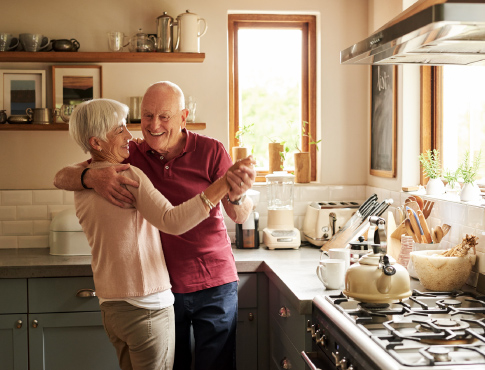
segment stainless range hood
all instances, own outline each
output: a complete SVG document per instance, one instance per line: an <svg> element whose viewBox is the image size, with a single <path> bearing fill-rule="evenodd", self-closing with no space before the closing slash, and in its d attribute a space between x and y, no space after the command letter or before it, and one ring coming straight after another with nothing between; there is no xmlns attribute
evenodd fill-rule
<svg viewBox="0 0 485 370"><path fill-rule="evenodd" d="M433 0L420 0L366 39L340 52L340 60L342 64L365 64L369 65L392 64L447 65L485 65L485 1Z"/></svg>

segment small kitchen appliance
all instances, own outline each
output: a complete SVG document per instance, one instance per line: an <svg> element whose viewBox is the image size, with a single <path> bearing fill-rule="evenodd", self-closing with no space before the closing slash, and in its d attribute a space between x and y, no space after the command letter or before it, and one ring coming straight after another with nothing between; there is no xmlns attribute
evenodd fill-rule
<svg viewBox="0 0 485 370"><path fill-rule="evenodd" d="M350 201L327 201L325 202L313 202L308 205L307 208L303 224L303 236L307 241L316 246L321 246L327 242L352 216L356 211L360 205L358 202Z"/></svg>
<svg viewBox="0 0 485 370"><path fill-rule="evenodd" d="M267 185L268 211L267 227L263 229L263 242L270 250L286 248L299 249L301 242L300 231L294 227L293 204L294 182L294 175L290 174L285 171L276 171L272 174L266 175Z"/></svg>
<svg viewBox="0 0 485 370"><path fill-rule="evenodd" d="M61 211L52 219L50 226L49 239L50 255L91 255L91 249L77 217L74 208Z"/></svg>
<svg viewBox="0 0 485 370"><path fill-rule="evenodd" d="M242 224L236 224L236 247L240 249L255 249L259 248L260 243L259 232L259 213L255 211L256 207L259 202L260 192L252 189L249 189L245 194L252 199L253 203L253 208L246 221Z"/></svg>

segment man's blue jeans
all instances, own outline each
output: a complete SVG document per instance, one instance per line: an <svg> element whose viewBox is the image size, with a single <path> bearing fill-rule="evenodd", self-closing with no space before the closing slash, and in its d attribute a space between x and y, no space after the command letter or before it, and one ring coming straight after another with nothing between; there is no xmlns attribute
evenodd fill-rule
<svg viewBox="0 0 485 370"><path fill-rule="evenodd" d="M236 370L236 335L238 300L237 291L237 282L232 282L224 285L186 294L175 293L175 323L176 333L174 370L190 370L192 361L190 327L193 326L195 345L195 370Z"/></svg>

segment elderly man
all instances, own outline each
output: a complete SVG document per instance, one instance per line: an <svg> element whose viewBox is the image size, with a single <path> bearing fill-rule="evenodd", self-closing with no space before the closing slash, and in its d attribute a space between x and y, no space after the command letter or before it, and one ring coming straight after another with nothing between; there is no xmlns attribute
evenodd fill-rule
<svg viewBox="0 0 485 370"><path fill-rule="evenodd" d="M229 239L219 203L210 211L210 217L191 230L179 236L170 235L160 232L161 239L175 299L176 344L174 369L190 369L191 357L190 329L192 325L195 339L195 370L226 370L235 369L235 341L237 317L237 285L238 277ZM139 144L130 143L130 155L127 161L141 169L159 190L174 206L191 198L223 175L232 164L231 159L221 143L216 140L185 130L188 112L184 107L184 97L180 87L170 82L165 81L156 83L148 88L143 98L141 128L145 141ZM104 169L92 169L85 171L86 163L65 168L57 174L54 183L59 188L69 190L79 190L83 187L91 188L113 203L121 206L123 202L132 201L132 197L122 184L138 185L116 172L126 169L126 165ZM232 187L222 202L227 215L238 224L244 222L253 206L251 200L242 195L254 184L255 170L239 173L239 183Z"/></svg>

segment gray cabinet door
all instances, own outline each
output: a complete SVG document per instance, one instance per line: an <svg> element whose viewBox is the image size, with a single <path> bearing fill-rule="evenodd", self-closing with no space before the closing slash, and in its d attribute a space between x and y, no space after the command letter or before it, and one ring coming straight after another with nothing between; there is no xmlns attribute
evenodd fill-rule
<svg viewBox="0 0 485 370"><path fill-rule="evenodd" d="M27 325L27 314L11 314L7 315L0 315L0 368L6 370L28 370L28 348Z"/></svg>
<svg viewBox="0 0 485 370"><path fill-rule="evenodd" d="M239 309L238 312L237 335L236 340L236 352L237 370L254 370L258 369L258 319L257 309Z"/></svg>
<svg viewBox="0 0 485 370"><path fill-rule="evenodd" d="M34 314L29 314L29 340L30 370L63 370L67 369L74 370L102 370L119 369L116 353L104 330L100 312L76 312L78 313Z"/></svg>

